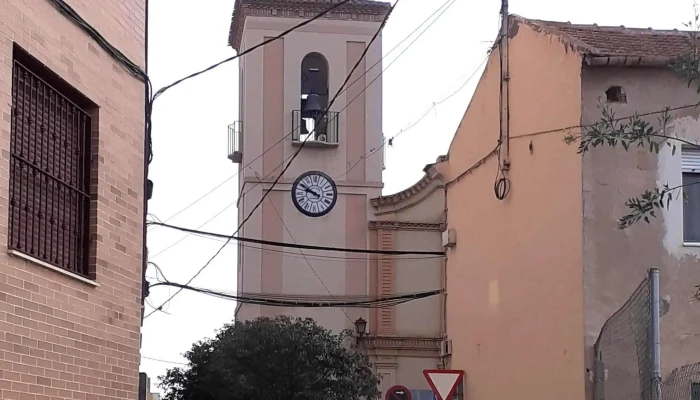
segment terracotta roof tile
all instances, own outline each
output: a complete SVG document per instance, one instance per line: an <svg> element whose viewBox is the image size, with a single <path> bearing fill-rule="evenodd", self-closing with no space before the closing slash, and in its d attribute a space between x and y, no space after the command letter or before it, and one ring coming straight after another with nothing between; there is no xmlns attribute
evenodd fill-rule
<svg viewBox="0 0 700 400"><path fill-rule="evenodd" d="M688 40L691 33L677 30L660 30L636 28L627 28L623 26L615 27L608 27L595 25L581 25L562 22L535 20L514 16L516 18L536 27L539 27L558 35L572 43L581 52L594 57L613 57L617 56L638 57L653 57L670 59L681 55L689 49Z"/></svg>

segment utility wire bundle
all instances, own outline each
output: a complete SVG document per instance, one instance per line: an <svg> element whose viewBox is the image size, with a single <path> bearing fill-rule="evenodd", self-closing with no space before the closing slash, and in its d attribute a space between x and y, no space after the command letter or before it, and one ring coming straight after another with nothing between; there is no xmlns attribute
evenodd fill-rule
<svg viewBox="0 0 700 400"><path fill-rule="evenodd" d="M375 298L367 296L345 296L341 298L337 296L307 296L276 294L260 294L245 293L237 294L230 292L218 291L170 282L159 282L151 285L151 288L159 286L169 286L204 294L219 298L236 301L240 303L278 307L323 308L382 308L391 307L411 301L431 297L441 294L444 290L438 290L401 294L385 297Z"/></svg>
<svg viewBox="0 0 700 400"><path fill-rule="evenodd" d="M238 226L234 233L228 237L226 241L210 259L189 279L185 285L189 285L194 279L201 274L236 236L247 222L261 205L290 167L292 163L297 157L303 149L314 132L313 130L305 139L291 157L288 162L268 189L264 191L262 196L250 212ZM344 0L326 10L312 18L297 25L277 36L252 47L241 53L201 71L184 78L172 84L161 89L155 94L154 99L174 85L212 69L224 63L240 57L252 51L284 36L297 29L310 23L344 4L349 2L349 0ZM318 119L323 120L337 99L348 83L386 24L389 16L401 0L397 0L386 15L375 33L342 84ZM180 289L156 309L144 317L148 317L161 308L181 292L183 288Z"/></svg>
<svg viewBox="0 0 700 400"><path fill-rule="evenodd" d="M369 254L392 255L417 255L440 256L444 256L444 252L432 251L396 250L375 250L352 248L331 247L280 242L242 237L221 234L191 229L168 224L160 222L150 222L149 225L154 225L161 226L185 232L224 239L257 244L291 248L327 251Z"/></svg>

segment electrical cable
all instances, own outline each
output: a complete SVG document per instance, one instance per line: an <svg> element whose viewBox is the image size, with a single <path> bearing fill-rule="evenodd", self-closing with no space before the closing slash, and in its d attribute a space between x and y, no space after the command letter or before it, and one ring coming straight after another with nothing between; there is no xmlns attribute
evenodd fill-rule
<svg viewBox="0 0 700 400"><path fill-rule="evenodd" d="M295 127L292 131L285 135L266 149L259 155L245 165L235 173L224 180L209 191L179 211L164 220L163 222L168 222L196 204L237 176L241 170L247 168L298 130L300 127ZM390 54L406 41L447 5L450 7L457 0L447 0L410 33L395 46L386 53L376 62L368 68L357 78L344 89L341 94L345 92L379 64ZM386 67L378 74L380 76L411 47L417 39L416 38ZM446 9L417 37L419 38L438 20L447 9ZM157 253L160 254L180 243L186 236L164 249ZM278 169L284 165L285 159L282 164L275 168L267 175L263 179L267 178ZM362 90L360 94L364 92L378 78L376 78ZM359 95L349 102L339 114L357 99ZM246 194L258 185L256 182L247 192L238 195L240 196ZM153 226L148 232L158 229L158 226ZM206 223L196 228L201 229Z"/></svg>
<svg viewBox="0 0 700 400"><path fill-rule="evenodd" d="M630 116L615 118L605 122L617 122L631 119L632 118L638 118L656 115L674 111L678 111L691 108L699 107L699 104L694 103L675 107L668 107L658 110L645 113L638 113ZM539 131L513 136L512 139L516 139L541 135L545 134L569 131L577 129L594 127L600 124L600 121L595 123L580 125L574 125L565 127Z"/></svg>
<svg viewBox="0 0 700 400"><path fill-rule="evenodd" d="M189 363L179 362L171 361L160 359L148 357L141 355L140 358L147 360L158 362L171 364L178 365L189 365Z"/></svg>
<svg viewBox="0 0 700 400"><path fill-rule="evenodd" d="M270 192L277 184L284 174L290 167L292 163L305 146L308 140L313 135L309 134L301 144L286 166L278 176L268 190L264 192L259 202L253 208L246 218L241 222L236 230L224 244L187 283L187 286L208 267L240 230L260 206ZM397 0L386 14L377 30L360 56L343 83L318 120L323 120L338 97L340 93L345 87L355 71L359 66L374 42L379 35L388 20L389 16L401 0ZM166 303L179 294L182 290L179 290L169 298ZM350 0L343 0L340 4L343 4ZM145 318L151 315L154 312L150 312ZM191 77L198 75L194 74Z"/></svg>
<svg viewBox="0 0 700 400"><path fill-rule="evenodd" d="M344 93L351 86L368 73L372 68L378 64L390 53L397 48L431 19L435 15L440 12L437 18L431 22L429 26L424 30L387 66L359 93L342 109L337 113L340 114L345 110L356 100L416 42L452 5L457 0L448 0L434 12L397 45L346 88L339 93ZM410 126L401 131L388 140L391 141L420 122L437 106L452 98L464 88L488 58L488 56L472 75L455 91L442 100L433 104L433 105L420 119ZM255 188L266 179L271 176L289 160L290 156L251 187L239 195L239 199L243 197ZM385 141L378 149L372 149L364 155L343 174L333 179L340 179L344 177L358 165L363 159L367 159L373 154L383 148ZM299 128L295 127L291 132L287 134L267 149L260 155L240 169L247 168L275 146L294 133ZM154 257L161 254L177 245L188 237L184 235L182 238L157 253ZM232 202L226 208L203 224L195 229L200 229L237 202ZM198 199L195 203L203 198L240 173L236 173L205 195ZM165 220L166 223L181 212ZM155 225L152 230L156 229L159 226Z"/></svg>
<svg viewBox="0 0 700 400"><path fill-rule="evenodd" d="M200 225L195 229L201 229L236 204L237 203L233 202L228 205L223 209ZM161 250L152 256L148 257L151 259L154 259L177 245L183 241L187 238L189 234L182 237L165 248ZM150 226L158 227L160 225L149 223Z"/></svg>
<svg viewBox="0 0 700 400"><path fill-rule="evenodd" d="M453 92L438 102L434 102L432 106L415 122L409 126L403 129L395 135L388 139L390 143L399 136L417 125L434 109L438 106L449 100L464 89L466 86L487 61L489 56L487 55L484 59L469 77ZM363 160L367 159L372 155L382 149L386 142L385 140L379 148L372 149L366 153L346 171L333 179L341 179L346 176L351 171ZM451 2L435 20L390 63L387 67L383 69L382 73L386 71L409 47L429 29L456 0L450 0ZM374 79L339 112L340 114L346 109L370 86L376 81L381 74ZM289 159L286 159L263 178L258 181L263 181L283 165ZM187 236L184 237L156 254L159 255L183 241ZM238 196L241 198L247 194L261 183L256 183L250 188ZM213 217L195 229L200 229L224 211ZM286 137L292 134L296 129L284 136ZM228 205L224 210L232 206L235 202ZM442 6L432 14L435 15L442 7ZM402 42L411 36L410 34ZM256 160L250 162L246 167ZM425 24L426 19L421 26ZM418 28L412 32L416 32Z"/></svg>
<svg viewBox="0 0 700 400"><path fill-rule="evenodd" d="M159 89L154 95L154 100L156 99L166 91L177 85L214 69L224 64L235 60L285 36L298 29L309 24L318 19L324 16L328 13L350 2L352 0L342 0L334 5L311 18L296 25L269 39L265 40L260 43L233 56L212 65L200 71L193 73Z"/></svg>
<svg viewBox="0 0 700 400"><path fill-rule="evenodd" d="M504 75L504 53L507 57L507 51L504 47L509 39L501 34L498 41L499 48L499 72L500 76L499 83L499 127L500 131L499 142L497 149L498 161L497 172L493 188L494 194L497 199L503 201L510 192L511 180L506 176L506 172L503 167L502 150L503 141L508 146L510 142L509 106L509 91L506 92L506 97L503 96L504 86L509 78ZM507 17L507 3L503 2L500 12L501 17L499 27L499 32L502 32L503 26L503 22ZM503 114L505 104L506 115ZM504 130L504 120L506 128Z"/></svg>
<svg viewBox="0 0 700 400"><path fill-rule="evenodd" d="M203 231L162 223L154 222L150 224L158 225L172 229L190 233L203 235L242 242L281 247L312 250L353 253L391 255L419 255L444 256L444 252L428 251L400 250L375 250L355 248L348 248L310 245L272 241L259 239L248 238Z"/></svg>
<svg viewBox="0 0 700 400"><path fill-rule="evenodd" d="M313 273L330 296L334 300L333 294L320 276L316 270L312 265L304 253L300 248L298 253L301 254L309 267ZM294 244L298 244L294 238L289 228L288 228L281 215L272 201L268 197L268 203L271 205L283 226L286 231L294 243ZM345 309L342 310L348 320L349 320L353 325L355 321L350 317Z"/></svg>
<svg viewBox="0 0 700 400"><path fill-rule="evenodd" d="M632 118L638 118L655 115L697 107L699 105L694 103L675 107L666 107L662 109L645 113L611 119L605 122L610 123L628 120ZM553 133L572 131L576 129L590 128L598 125L600 122L589 124L583 124L532 132L511 137L511 139L517 139ZM461 173L456 177L445 184L446 188L448 188L465 176L471 174L475 169L484 164L487 159L494 155L497 155L500 147L500 142L496 147L474 164Z"/></svg>
<svg viewBox="0 0 700 400"><path fill-rule="evenodd" d="M234 178L238 174L236 173L225 180L210 190L206 193L172 215L161 222L168 222L170 221L184 212L198 203L202 200L210 195L215 191L227 183ZM157 228L157 226L152 229L149 229L149 232Z"/></svg>
<svg viewBox="0 0 700 400"><path fill-rule="evenodd" d="M500 161L501 159L501 154L502 146L500 142L497 148L497 153L499 160L497 168L497 172L493 188L495 197L499 200L504 200L508 195L510 191L511 181L506 175L503 169Z"/></svg>
<svg viewBox="0 0 700 400"><path fill-rule="evenodd" d="M441 100L435 103L415 122L400 131L389 139L390 142L402 134L416 126L434 109L452 98L464 89L469 82L475 77L478 72L484 65L488 59L488 54L479 65L457 89ZM386 142L384 142L380 147L370 150L361 157L347 170L342 174L333 179L342 179L362 161L367 159L377 152L382 149ZM286 162L288 158L270 172L251 187L239 195L239 198L243 197L260 184L259 182L263 181L270 176ZM194 229L200 229L234 205L237 202L232 202L214 216ZM183 237L155 254L152 258L154 258L169 250L177 245L188 237L183 235ZM368 84L363 91L350 101L339 113L343 111L363 93L376 79ZM382 72L386 71L391 65L390 63ZM160 225L155 224L150 224L155 228ZM394 61L395 61L401 56L402 52ZM284 137L291 135L293 131ZM168 218L163 222L168 222ZM456 0L449 0L454 2ZM255 161L254 159L250 164ZM415 41L408 46L413 44Z"/></svg>
<svg viewBox="0 0 700 400"><path fill-rule="evenodd" d="M334 256L319 254L311 254L305 253L305 257L311 259L321 260L329 262L340 262L345 263L350 262L365 263L369 261L376 261L390 259L397 261L420 261L440 259L444 259L445 255L437 256L414 257L394 256L385 255L379 256L368 255L365 257L352 257ZM242 247L267 253L271 253L282 254L288 257L295 258L304 258L297 253L281 250L248 245L243 243L238 243ZM222 243L225 241L224 239L210 236L193 233L193 235L204 239L216 241Z"/></svg>
<svg viewBox="0 0 700 400"><path fill-rule="evenodd" d="M133 62L117 48L110 43L93 27L83 18L69 5L64 0L48 0L58 11L71 20L90 36L101 47L116 60L120 62L131 75L145 82L149 81L146 72L140 68L137 64Z"/></svg>
<svg viewBox="0 0 700 400"><path fill-rule="evenodd" d="M329 299L325 301L315 301L303 300L309 296L302 297L291 295L255 294L235 294L190 286L171 282L159 282L150 286L153 288L160 286L170 286L178 288L182 290L188 290L224 299L233 300L245 304L251 304L278 307L319 308L337 308L341 307L356 308L381 308L392 307L406 302L430 297L441 294L445 291L438 290L419 292L376 298L361 298L354 300Z"/></svg>
<svg viewBox="0 0 700 400"><path fill-rule="evenodd" d="M383 56L362 74L344 89L340 91L337 95L344 93L352 86L356 83L385 58L415 33L435 15L440 12L437 18L430 23L428 27L424 30L394 59L368 84L338 112L339 115L347 109L355 101L376 81L432 26L452 5L457 0L449 0L444 3L427 18L398 44ZM284 160L257 183L253 184L247 191L240 193L239 198L244 196L264 181L285 164L292 156ZM277 142L270 147L274 147L286 138L294 133L300 127L296 127ZM248 167L253 163L251 162L242 168L243 169ZM443 11L446 4L448 6Z"/></svg>
<svg viewBox="0 0 700 400"><path fill-rule="evenodd" d="M383 142L378 148L371 149L357 160L352 166L341 175L340 175L334 179L340 179L346 176L350 172L356 168L359 163L370 158L372 156L381 150L387 143L391 146L393 145L393 141L402 134L416 126L425 118L437 107L450 99L463 90L466 86L477 73L485 64L487 62L490 55L487 55L475 70L459 88L438 102L434 102L432 106L423 114L419 118L418 120Z"/></svg>

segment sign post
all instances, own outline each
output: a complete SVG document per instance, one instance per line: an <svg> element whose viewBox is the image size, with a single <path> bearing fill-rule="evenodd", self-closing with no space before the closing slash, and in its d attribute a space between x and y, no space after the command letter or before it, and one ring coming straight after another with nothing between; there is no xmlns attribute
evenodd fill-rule
<svg viewBox="0 0 700 400"><path fill-rule="evenodd" d="M432 369L430 370L424 370L423 373L434 393L437 400L451 400L459 384L463 379L464 371L460 370L444 370Z"/></svg>

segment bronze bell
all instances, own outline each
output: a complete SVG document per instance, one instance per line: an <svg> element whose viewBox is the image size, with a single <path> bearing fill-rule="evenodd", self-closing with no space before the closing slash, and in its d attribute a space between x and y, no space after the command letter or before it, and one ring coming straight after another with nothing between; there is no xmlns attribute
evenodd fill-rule
<svg viewBox="0 0 700 400"><path fill-rule="evenodd" d="M321 104L321 97L317 94L309 94L306 100L304 109L302 112L302 118L318 118L322 114L323 108Z"/></svg>

